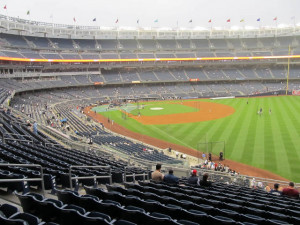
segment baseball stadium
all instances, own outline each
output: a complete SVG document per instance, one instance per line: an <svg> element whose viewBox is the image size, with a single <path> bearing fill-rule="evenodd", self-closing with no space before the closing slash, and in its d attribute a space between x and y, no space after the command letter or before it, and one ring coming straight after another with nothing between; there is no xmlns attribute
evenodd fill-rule
<svg viewBox="0 0 300 225"><path fill-rule="evenodd" d="M141 28L138 20L138 29L126 29L118 26L119 18L115 21L115 27L105 29L99 26L78 25L74 16L73 24L53 23L10 16L0 14L0 224L31 225L63 225L108 224L113 225L184 224L188 225L207 224L300 224L300 202L299 198L300 174L300 25L278 27L276 18L276 27L265 27L257 29L235 29L225 28L193 29L190 19L190 28L184 29L177 27L171 29L155 27L148 29Z"/></svg>

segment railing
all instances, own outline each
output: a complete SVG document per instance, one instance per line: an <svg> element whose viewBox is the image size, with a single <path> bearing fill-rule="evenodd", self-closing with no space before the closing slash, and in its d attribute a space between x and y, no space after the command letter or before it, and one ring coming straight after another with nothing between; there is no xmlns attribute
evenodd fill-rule
<svg viewBox="0 0 300 225"><path fill-rule="evenodd" d="M148 177L147 178L148 181L149 180L148 169L146 174L144 171L144 173L138 174L132 173L134 174L127 174L127 169L130 168L137 168L133 166L126 166L128 167L124 167L124 182L127 182L127 177L131 177L133 178L133 182L134 184L136 180L134 179L137 177L141 176L143 177L143 181L145 181L146 179L144 178Z"/></svg>
<svg viewBox="0 0 300 225"><path fill-rule="evenodd" d="M70 189L74 188L73 187L72 181L75 180L93 179L96 180L98 178L109 178L110 182L111 185L112 183L112 179L111 166L86 166L72 165L71 167L70 165L69 172L69 177L70 185ZM109 169L109 176L93 176L77 177L79 176L75 177L72 177L72 168L105 168Z"/></svg>
<svg viewBox="0 0 300 225"><path fill-rule="evenodd" d="M235 184L241 186L245 186L245 184L248 184L247 187L252 187L253 183L254 180L255 182L255 187L259 187L258 183L261 182L263 186L264 187L268 186L272 188L275 183L277 183L283 186L288 186L289 182L287 181L271 179L267 178L250 176L246 175L238 174L231 174L226 172L216 171L206 169L196 168L192 168L189 172L194 169L198 171L198 173L202 174L207 173L209 176L209 180L214 181L227 183L231 184ZM295 188L299 189L300 187L300 183L295 183ZM245 181L242 185L241 181L242 182Z"/></svg>
<svg viewBox="0 0 300 225"><path fill-rule="evenodd" d="M4 134L2 139L5 144L6 139L7 140L16 141L20 142L24 142L33 143L33 139L32 136L24 135L13 133L5 133L5 135ZM14 138L5 137L6 134L7 135L24 137L30 138L32 140L25 140Z"/></svg>
<svg viewBox="0 0 300 225"><path fill-rule="evenodd" d="M20 182L35 181L39 181L41 182L41 186L43 194L45 194L45 190L43 174L43 169L41 165L35 164L11 164L7 163L7 164L0 163L0 167L7 167L11 166L22 167L33 167L37 168L36 167L40 168L40 172L41 178L31 178L13 179L0 179L0 183L9 182ZM26 183L25 184L26 186Z"/></svg>

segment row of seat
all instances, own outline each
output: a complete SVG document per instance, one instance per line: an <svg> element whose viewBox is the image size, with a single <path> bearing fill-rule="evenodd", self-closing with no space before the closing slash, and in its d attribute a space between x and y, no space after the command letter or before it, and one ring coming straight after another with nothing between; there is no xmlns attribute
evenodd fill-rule
<svg viewBox="0 0 300 225"><path fill-rule="evenodd" d="M176 191L177 192L185 192L186 189L191 190L198 194L200 193L206 197L212 196L216 195L216 197L221 199L225 197L229 197L233 199L240 199L246 201L250 201L254 200L260 203L265 204L266 202L270 203L277 204L281 207L286 208L294 207L300 209L300 200L287 197L274 195L269 193L264 190L260 189L255 189L247 187L243 187L236 185L231 185L220 183L215 182L211 187L207 188L196 185L191 185L187 183L183 183L183 185L171 185L166 183L146 182L140 182L139 180L139 185L143 186L152 187L156 189L163 189L168 190L172 192ZM139 188L139 186L136 187Z"/></svg>
<svg viewBox="0 0 300 225"><path fill-rule="evenodd" d="M49 223L42 221L37 217L29 213L24 213L20 212L18 208L12 205L8 204L2 204L4 205L0 205L0 224L3 225L57 225L57 224L49 222Z"/></svg>
<svg viewBox="0 0 300 225"><path fill-rule="evenodd" d="M155 206L152 207L157 208L161 211L172 216L176 216L180 215L180 210L174 213L169 207L185 209L186 210L191 209L201 211L206 213L212 216L228 214L227 216L233 219L240 219L241 215L246 214L257 216L261 218L266 219L274 218L285 221L300 221L300 212L293 210L289 209L283 214L277 211L278 207L272 206L264 210L257 208L257 204L250 202L245 202L246 204L242 206L232 203L221 198L218 201L209 197L211 196L203 197L194 196L193 191L189 195L185 195L181 193L175 192L173 193L175 197L170 197L162 194L158 195L150 192L142 192L135 189L130 188L124 191L123 192L125 196L136 196L135 201L129 203L144 208L148 208L148 204L144 204L146 200L152 201ZM87 189L87 193L95 195L103 199L108 199L116 201L125 204L124 201L127 201L120 192L114 191L107 193L102 190L98 189L88 190ZM116 190L116 188L111 188L114 186L108 186L108 190ZM142 199L144 201L138 201L136 198ZM225 209L226 212L221 211ZM117 190L122 191L120 188Z"/></svg>
<svg viewBox="0 0 300 225"><path fill-rule="evenodd" d="M63 204L66 203L59 200L44 198L40 194L28 193L24 195L20 195L16 193L21 203L23 211L35 215L43 221L59 223L61 225L68 225L81 224L86 225L100 225L104 224L125 225L146 224L144 225L157 224L171 224L173 225L180 224L173 220L165 218L159 218L160 214L148 215L150 214L144 214L145 217L142 221L140 217L132 218L134 212L138 212L134 209L129 207L127 209L114 204L110 201L99 201L98 197L90 196L80 196L77 204Z"/></svg>

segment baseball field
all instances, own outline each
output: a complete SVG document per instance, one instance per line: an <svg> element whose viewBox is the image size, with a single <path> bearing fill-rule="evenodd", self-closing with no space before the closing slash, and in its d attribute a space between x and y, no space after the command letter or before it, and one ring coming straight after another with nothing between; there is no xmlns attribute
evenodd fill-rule
<svg viewBox="0 0 300 225"><path fill-rule="evenodd" d="M131 103L118 109L102 110L97 107L93 109L112 120L116 123L132 131L173 143L202 151L208 149L217 155L223 150L223 143L225 143L226 158L266 170L296 182L300 182L300 97L296 96L280 96L276 97L250 98L245 98L214 100L207 99L199 100L162 101ZM206 142L218 143L213 148L204 147Z"/></svg>

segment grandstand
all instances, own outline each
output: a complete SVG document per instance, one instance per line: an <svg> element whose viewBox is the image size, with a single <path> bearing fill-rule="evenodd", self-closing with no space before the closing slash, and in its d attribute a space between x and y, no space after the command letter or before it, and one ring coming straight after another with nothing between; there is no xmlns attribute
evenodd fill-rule
<svg viewBox="0 0 300 225"><path fill-rule="evenodd" d="M199 157L177 158L174 153L113 132L83 113L84 108L94 105L115 105L146 100L185 99L223 97L241 97L290 94L295 90L300 90L300 69L299 64L300 28L287 28L246 31L165 31L161 30L153 31L102 30L98 27L86 27L43 23L0 15L0 105L0 190L0 224L7 224L53 224L103 224L271 224L300 224L300 200L281 196L274 196L259 187L254 189L250 184L252 177L245 174L209 172L214 185L210 188L189 185L186 181L192 167L200 161ZM163 163L165 172L171 167L180 178L180 185L171 186L149 182L153 168L158 163ZM278 182L285 186L286 182L263 178L254 178L269 185ZM30 129L36 120L38 124L38 133ZM1 203L9 199L16 207ZM207 172L198 167L200 176ZM287 74L289 74L289 84L287 87ZM12 191L16 191L11 201L11 195Z"/></svg>

